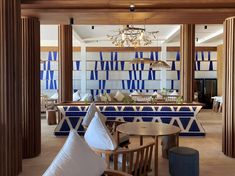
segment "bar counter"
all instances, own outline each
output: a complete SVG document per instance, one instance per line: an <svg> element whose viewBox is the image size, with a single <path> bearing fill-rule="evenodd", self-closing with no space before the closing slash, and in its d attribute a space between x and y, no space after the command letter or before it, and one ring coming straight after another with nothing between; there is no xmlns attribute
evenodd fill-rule
<svg viewBox="0 0 235 176"><path fill-rule="evenodd" d="M165 103L163 102L151 104L152 103L134 103L130 104L120 103L115 102L103 103L99 102L95 103L97 107L107 118L109 120L132 122L156 122L170 124L177 126L181 129L180 136L205 136L205 131L201 124L197 118L197 115L201 109L203 105L199 103L183 103L179 104L175 103ZM70 129L76 129L79 134L84 134L84 130L81 124L84 117L90 104L91 103L77 102L64 102L56 105L63 117L57 126L54 132L56 136L64 135L68 135Z"/></svg>

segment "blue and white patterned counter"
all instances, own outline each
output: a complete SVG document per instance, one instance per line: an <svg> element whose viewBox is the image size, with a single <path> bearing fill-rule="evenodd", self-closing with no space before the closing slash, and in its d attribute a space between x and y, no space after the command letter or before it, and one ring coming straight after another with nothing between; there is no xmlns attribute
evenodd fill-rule
<svg viewBox="0 0 235 176"><path fill-rule="evenodd" d="M197 115L201 109L203 105L194 103L180 104L165 103L155 104L139 103L141 104L121 104L115 103L103 104L96 103L97 108L106 116L108 120L117 120L129 122L156 122L170 124L177 126L181 129L180 135L185 136L205 136L205 131L200 123L197 118ZM68 135L70 129L76 129L80 134L84 134L84 130L81 124L89 106L89 104L79 103L74 103L65 103L57 104L58 109L62 113L63 117L57 126L54 133L56 136L63 135Z"/></svg>

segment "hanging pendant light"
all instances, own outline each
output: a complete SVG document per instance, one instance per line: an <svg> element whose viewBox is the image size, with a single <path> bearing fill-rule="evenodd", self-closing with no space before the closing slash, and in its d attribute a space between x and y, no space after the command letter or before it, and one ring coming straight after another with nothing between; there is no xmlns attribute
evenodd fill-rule
<svg viewBox="0 0 235 176"><path fill-rule="evenodd" d="M130 63L135 64L152 64L156 61L154 61L149 58L133 58L130 62L129 60Z"/></svg>
<svg viewBox="0 0 235 176"><path fill-rule="evenodd" d="M171 67L164 61L160 60L159 60L158 61L154 61L154 62L150 64L150 68L166 68L164 69L169 68Z"/></svg>

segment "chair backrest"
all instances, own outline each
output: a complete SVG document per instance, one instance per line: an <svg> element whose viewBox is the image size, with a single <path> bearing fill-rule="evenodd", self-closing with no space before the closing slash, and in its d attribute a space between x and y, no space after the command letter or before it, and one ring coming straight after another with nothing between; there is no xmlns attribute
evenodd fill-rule
<svg viewBox="0 0 235 176"><path fill-rule="evenodd" d="M151 171L151 163L153 151L154 143L149 143L151 144L144 145L134 149L118 149L114 151L106 151L98 150L94 149L97 153L103 156L105 156L105 159L109 168L120 171L125 172L134 176L142 176L147 175L148 172ZM113 162L110 162L112 158ZM121 157L121 161L120 163L120 159Z"/></svg>

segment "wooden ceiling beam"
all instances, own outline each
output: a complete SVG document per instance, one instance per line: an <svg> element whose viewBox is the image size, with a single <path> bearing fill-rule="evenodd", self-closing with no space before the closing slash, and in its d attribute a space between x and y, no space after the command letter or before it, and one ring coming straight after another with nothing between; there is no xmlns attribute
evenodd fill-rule
<svg viewBox="0 0 235 176"><path fill-rule="evenodd" d="M42 24L68 24L70 18L73 17L74 19L74 24L91 24L95 25L99 24L104 25L111 25L118 24L116 25L125 24L131 24L129 23L136 24L188 24L192 23L197 24L222 24L224 20L228 17L235 16L235 8L234 10L223 12L222 11L212 12L199 11L193 12L184 12L175 10L175 12L170 10L161 12L137 13L133 16L128 13L117 12L112 13L106 12L108 13L96 12L84 12L80 13L80 12L69 11L57 10L53 11L39 10L22 10L22 16L30 16L39 17ZM200 18L198 17L200 13Z"/></svg>
<svg viewBox="0 0 235 176"><path fill-rule="evenodd" d="M121 9L119 8L124 8L128 9L128 8L131 3L135 4L136 8L139 9L148 8L146 9L152 8L150 9L181 8L228 8L235 7L235 3L234 0L199 0L195 1L189 0L163 0L165 1L159 0L132 0L131 2L128 0L118 0L120 1L112 0L85 0L87 1L81 0L65 0L67 1L61 0L22 0L22 6L25 8L44 8L48 7L61 8L80 8L84 9L91 8L95 9L100 8L106 8L110 9L115 8Z"/></svg>
<svg viewBox="0 0 235 176"><path fill-rule="evenodd" d="M196 2L189 0L149 0L143 1L137 0L133 0L133 2L136 6L136 12L129 12L129 5L130 1L126 0L114 1L116 0L68 0L64 1L58 0L23 0L21 5L22 11L21 10L23 16L32 16L39 17L42 24L68 24L69 18L73 17L76 24L107 24L111 25L116 24L127 24L131 23L138 24L188 24L192 23L199 24L216 24L221 23L228 17L235 16L235 1L233 0L211 0L199 0Z"/></svg>

